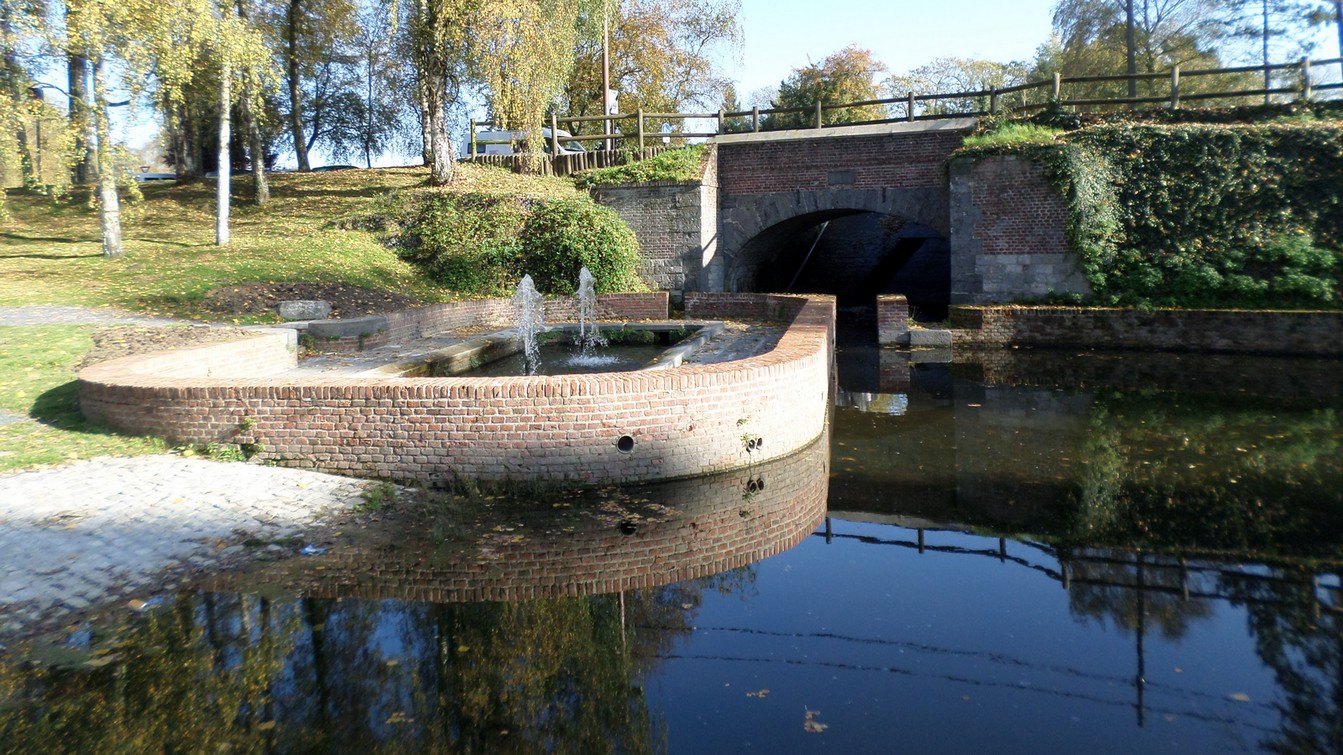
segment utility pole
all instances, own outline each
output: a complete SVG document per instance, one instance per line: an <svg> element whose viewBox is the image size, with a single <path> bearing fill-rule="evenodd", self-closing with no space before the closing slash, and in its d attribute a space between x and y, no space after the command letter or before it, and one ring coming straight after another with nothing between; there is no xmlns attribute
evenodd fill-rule
<svg viewBox="0 0 1343 755"><path fill-rule="evenodd" d="M609 3L603 2L603 35L602 52L603 86L602 96L603 114L607 116L611 115L610 100L609 41ZM605 134L609 135L612 131L612 121L608 118L602 121ZM608 151L613 149L613 140L608 136L604 143L605 147Z"/></svg>

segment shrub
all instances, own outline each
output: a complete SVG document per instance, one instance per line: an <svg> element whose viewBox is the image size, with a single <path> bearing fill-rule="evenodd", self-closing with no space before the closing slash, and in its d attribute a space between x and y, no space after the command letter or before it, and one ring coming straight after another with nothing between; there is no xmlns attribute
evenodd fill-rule
<svg viewBox="0 0 1343 755"><path fill-rule="evenodd" d="M602 185L614 185L660 181L690 181L701 177L705 147L701 144L663 151L650 158L608 168L597 169L577 174L574 179L575 185L582 189Z"/></svg>
<svg viewBox="0 0 1343 755"><path fill-rule="evenodd" d="M525 197L471 193L463 194L435 194L410 201L400 213L401 232L397 240L402 258L418 265L434 280L457 291L479 295L498 295L506 293L515 281L512 276L514 261L519 253L518 235L526 221L529 202Z"/></svg>
<svg viewBox="0 0 1343 755"><path fill-rule="evenodd" d="M577 285L580 268L586 266L593 275L597 292L628 291L645 288L637 274L640 259L638 242L634 233L615 212L585 198L563 198L548 201L537 207L525 224L520 239L520 255L514 258L516 276L530 273L539 291L554 294L571 294Z"/></svg>

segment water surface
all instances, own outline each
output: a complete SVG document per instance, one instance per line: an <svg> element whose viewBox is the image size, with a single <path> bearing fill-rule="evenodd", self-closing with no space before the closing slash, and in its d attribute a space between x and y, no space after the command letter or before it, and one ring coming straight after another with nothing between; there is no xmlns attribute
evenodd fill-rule
<svg viewBox="0 0 1343 755"><path fill-rule="evenodd" d="M6 665L0 671L0 736L15 748L119 751L232 746L241 751L674 752L1335 752L1343 750L1343 463L1339 363L1303 360L1011 351L961 357L956 364L916 363L890 352L856 349L842 355L841 394L829 438L795 457L712 478L638 489L459 498L421 527L337 542L326 556L296 559L176 597L145 622L70 637L69 667Z"/></svg>

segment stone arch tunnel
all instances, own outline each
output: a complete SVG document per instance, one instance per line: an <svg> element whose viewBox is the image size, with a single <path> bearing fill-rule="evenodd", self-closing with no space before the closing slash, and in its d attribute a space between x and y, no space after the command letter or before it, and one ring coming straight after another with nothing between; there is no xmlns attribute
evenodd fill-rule
<svg viewBox="0 0 1343 755"><path fill-rule="evenodd" d="M733 291L834 294L840 307L869 306L879 294L905 294L918 318L938 320L945 318L950 294L950 250L947 238L935 228L897 215L863 210L830 210L803 214L768 227L741 246L731 258L726 274L726 289Z"/></svg>

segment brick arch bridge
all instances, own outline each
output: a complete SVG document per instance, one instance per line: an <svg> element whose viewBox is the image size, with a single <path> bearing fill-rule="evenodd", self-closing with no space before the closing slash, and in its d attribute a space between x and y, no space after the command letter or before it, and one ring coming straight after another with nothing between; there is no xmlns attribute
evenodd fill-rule
<svg viewBox="0 0 1343 755"><path fill-rule="evenodd" d="M943 298L953 303L993 303L1056 292L1090 292L1066 238L1067 203L1045 178L1043 167L1016 157L997 157L974 161L947 161L976 123L973 118L716 136L702 181L597 188L594 198L618 211L638 234L644 261L641 273L649 283L678 295L682 291L781 291L763 273L771 267L798 269L775 242L804 234L824 222L867 216L913 227L915 239L935 239L918 254L937 256ZM811 271L830 271L852 264L858 277L876 278L889 273L892 266L876 259L834 255L801 274L792 290L818 292ZM890 233L878 253L892 259L907 253L893 247ZM830 281L840 294L850 282ZM873 288L866 280L848 290Z"/></svg>
<svg viewBox="0 0 1343 755"><path fill-rule="evenodd" d="M756 270L770 262L771 237L797 232L826 221L861 213L875 213L917 223L948 237L951 231L949 194L945 168L946 160L976 123L972 118L926 123L904 124L720 136L717 140L718 220L717 249L701 280L709 287L733 290L759 280Z"/></svg>

